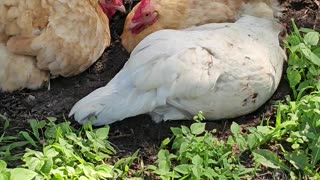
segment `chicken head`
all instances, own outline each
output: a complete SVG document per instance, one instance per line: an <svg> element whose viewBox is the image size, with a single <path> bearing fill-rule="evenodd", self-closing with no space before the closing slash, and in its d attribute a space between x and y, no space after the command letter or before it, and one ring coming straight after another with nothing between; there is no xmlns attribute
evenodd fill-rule
<svg viewBox="0 0 320 180"><path fill-rule="evenodd" d="M104 12L108 17L109 19L117 12L115 11L119 11L123 13L126 13L126 10L124 5L123 4L123 0L99 0L100 7L101 7Z"/></svg>
<svg viewBox="0 0 320 180"><path fill-rule="evenodd" d="M134 34L138 34L149 26L155 23L158 19L159 14L152 3L151 0L142 0L138 7L137 8L133 17L131 21L130 27L130 31Z"/></svg>

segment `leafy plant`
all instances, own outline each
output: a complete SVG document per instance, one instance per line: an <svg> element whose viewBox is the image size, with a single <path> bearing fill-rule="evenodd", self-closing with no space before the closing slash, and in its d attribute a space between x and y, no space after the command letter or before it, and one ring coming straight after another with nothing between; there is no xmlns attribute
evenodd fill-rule
<svg viewBox="0 0 320 180"><path fill-rule="evenodd" d="M173 153L165 149L161 149L158 154L157 165L155 166L148 166L152 171L163 179L231 179L251 178L249 175L255 172L255 168L247 168L242 165L241 164L240 156L242 152L239 152L233 148L238 145L235 143L227 143L215 137L215 131L205 131L205 123L196 122L192 124L189 128L185 126L181 126L181 128L170 128L173 134L171 150L173 150ZM166 139L163 144L162 147L169 144L170 140ZM200 119L196 117L203 117L202 113L200 113L193 119Z"/></svg>
<svg viewBox="0 0 320 180"><path fill-rule="evenodd" d="M294 30L288 38L284 41L287 49L289 50L289 58L288 63L289 67L287 69L287 77L295 99L298 97L298 92L302 92L307 89L314 90L320 90L320 54L319 37L320 37L319 33L311 29L303 28L299 30L293 19L292 23Z"/></svg>
<svg viewBox="0 0 320 180"><path fill-rule="evenodd" d="M293 167L303 173L302 174L314 176L320 179L319 169L320 171L320 135L319 137L320 131L320 91L310 93L312 94L304 96L298 101L289 101L288 104L281 104L278 110L281 114L281 119L286 122L292 122L288 127L284 129L282 133L286 140L290 145L292 151L286 151L284 154L285 159L290 162Z"/></svg>
<svg viewBox="0 0 320 180"><path fill-rule="evenodd" d="M20 160L23 155L23 148L27 146L29 143L28 141L21 136L20 135L16 136L8 136L6 132L10 124L10 122L5 116L1 115L0 116L0 121L3 121L2 134L0 138L0 160L4 160L8 162L13 162L19 160ZM13 149L14 150L17 152L14 154L12 154Z"/></svg>
<svg viewBox="0 0 320 180"><path fill-rule="evenodd" d="M119 177L124 178L130 173L129 167L133 164L133 161L137 158L138 152L129 157L121 159L114 165L108 163L116 151L108 140L109 126L97 129L93 129L90 124L85 125L82 129L78 130L71 127L69 122L56 123L56 118L47 118L48 122L32 120L30 121L31 131L23 131L19 133L19 138L25 138L26 140L24 146L28 144L34 150L27 148L23 154L22 159L25 163L15 169L8 169L5 161L0 161L0 179L41 179L104 179L111 178L111 179ZM12 146L15 142L1 142L5 144L5 151ZM4 135L2 139L7 139Z"/></svg>
<svg viewBox="0 0 320 180"><path fill-rule="evenodd" d="M269 133L265 134L265 139L270 142L277 141L276 145L280 146L281 152L277 153L264 149L253 150L253 154L256 161L270 168L279 168L286 171L290 174L291 179L320 179L320 136L319 138L320 130L320 90L319 92L320 84L320 56L319 33L310 29L303 28L299 30L292 19L294 30L285 42L287 49L289 49L289 59L287 73L288 80L294 96L294 101L289 97L286 98L286 103L278 103L277 108L276 124L275 127L267 126Z"/></svg>
<svg viewBox="0 0 320 180"><path fill-rule="evenodd" d="M8 169L7 170L7 165L5 161L1 160L0 161L0 179L4 180L8 179L13 180L23 179L30 180L36 177L37 173L34 172L34 171L22 168Z"/></svg>

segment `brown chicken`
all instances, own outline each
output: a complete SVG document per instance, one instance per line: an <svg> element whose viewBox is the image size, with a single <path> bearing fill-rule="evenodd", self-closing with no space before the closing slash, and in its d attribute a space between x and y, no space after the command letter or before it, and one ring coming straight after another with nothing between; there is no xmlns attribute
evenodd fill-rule
<svg viewBox="0 0 320 180"><path fill-rule="evenodd" d="M110 40L109 19L115 14L116 10L126 12L121 0L70 0L66 1L58 0L0 0L0 7L0 89L4 91L13 91L19 89L26 88L35 89L40 87L44 82L48 80L49 73L55 76L62 76L67 77L79 74L85 70L97 60L101 55L106 47L110 46Z"/></svg>
<svg viewBox="0 0 320 180"><path fill-rule="evenodd" d="M143 0L137 4L127 16L123 32L121 36L122 44L127 51L131 52L142 39L153 32L163 29L183 29L188 27L197 26L209 23L230 22L234 22L238 17L241 12L242 8L245 3L256 2L265 2L269 4L275 0Z"/></svg>

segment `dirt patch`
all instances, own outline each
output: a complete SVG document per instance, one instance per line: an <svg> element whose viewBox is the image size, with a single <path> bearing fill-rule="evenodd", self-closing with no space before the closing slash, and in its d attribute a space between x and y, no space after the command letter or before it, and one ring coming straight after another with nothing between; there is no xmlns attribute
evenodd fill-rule
<svg viewBox="0 0 320 180"><path fill-rule="evenodd" d="M95 64L85 72L78 76L70 78L58 78L51 80L51 90L42 89L35 91L25 90L11 94L7 93L0 93L0 113L11 119L11 124L13 128L11 133L15 133L22 129L28 128L27 119L33 118L42 119L49 116L54 116L62 119L65 114L66 117L73 104L94 90L108 83L122 67L127 60L129 56L121 45L119 36L121 33L125 18L124 16L119 15L111 24L112 44ZM132 153L140 148L143 159L147 162L153 162L155 154L154 147L159 145L164 138L171 136L170 127L174 127L182 125L190 125L192 121L175 121L163 122L156 124L146 115L139 115L111 125L111 135L110 140L119 148L120 156ZM283 100L285 96L289 94L290 90L285 79L282 78L279 88L270 100L263 106L254 113L234 119L222 121L211 121L207 123L207 129L218 129L218 135L222 138L227 137L230 125L234 120L245 128L255 126L261 122L262 116L274 118L274 110L272 106L276 100ZM290 19L294 17L299 27L320 28L320 23L316 20L316 16L319 15L318 7L314 0L280 0L285 13L281 20L288 25L289 32L291 27Z"/></svg>

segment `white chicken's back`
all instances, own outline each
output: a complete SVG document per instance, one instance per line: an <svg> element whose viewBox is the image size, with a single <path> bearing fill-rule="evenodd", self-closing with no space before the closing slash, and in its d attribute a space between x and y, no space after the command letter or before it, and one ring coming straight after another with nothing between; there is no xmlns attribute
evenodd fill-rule
<svg viewBox="0 0 320 180"><path fill-rule="evenodd" d="M81 100L72 108L70 115L75 115L75 119L81 123L85 123L91 114L97 116L97 120L92 123L98 125L108 124L132 116L144 113L149 113L155 121L181 119L190 118L201 110L207 118L212 120L235 117L249 113L257 109L269 99L276 89L281 78L283 62L286 57L279 45L278 38L280 27L274 20L264 19L248 16L243 16L235 23L210 24L183 30L162 30L154 33L144 39L133 51L128 61L120 72L105 86L93 92Z"/></svg>

